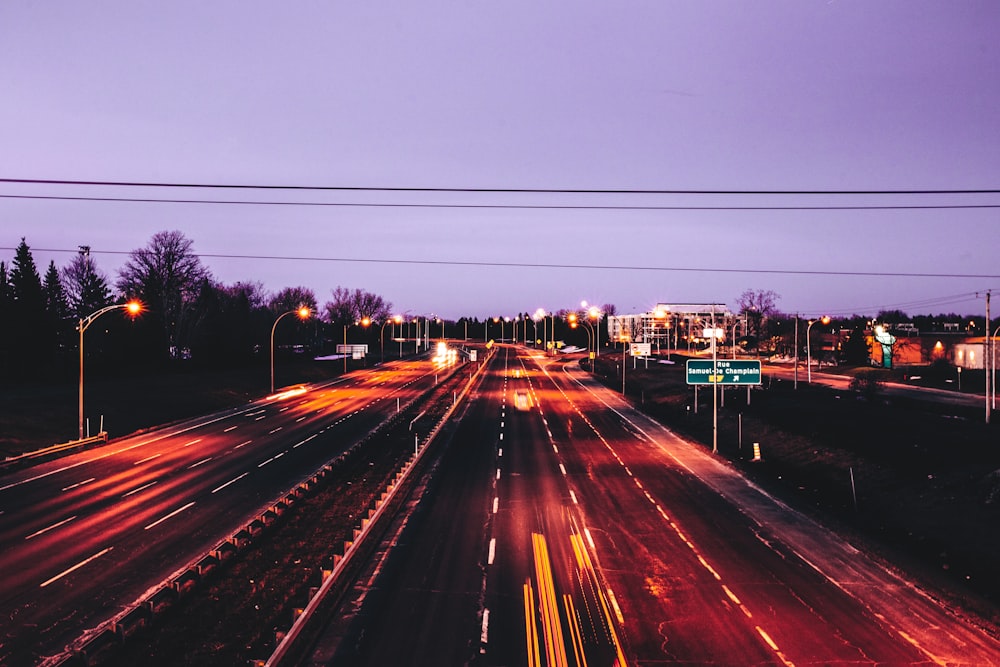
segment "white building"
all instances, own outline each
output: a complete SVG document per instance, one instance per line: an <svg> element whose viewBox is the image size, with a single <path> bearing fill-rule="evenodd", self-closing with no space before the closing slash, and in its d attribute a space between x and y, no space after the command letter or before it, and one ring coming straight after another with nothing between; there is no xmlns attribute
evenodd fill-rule
<svg viewBox="0 0 1000 667"><path fill-rule="evenodd" d="M655 350L688 349L702 345L711 338L714 329L717 340L725 341L743 331L743 320L730 312L725 304L674 304L658 303L651 312L636 314L607 316L609 337L612 342L622 341L652 343Z"/></svg>

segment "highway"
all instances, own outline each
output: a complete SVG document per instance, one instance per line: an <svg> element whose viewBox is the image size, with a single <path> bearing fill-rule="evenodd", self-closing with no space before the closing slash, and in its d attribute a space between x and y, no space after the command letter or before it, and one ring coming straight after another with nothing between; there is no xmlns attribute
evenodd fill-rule
<svg viewBox="0 0 1000 667"><path fill-rule="evenodd" d="M0 618L4 618L0 652L1 665L29 665L58 653L86 631L102 623L224 539L276 499L363 437L396 410L397 399L404 404L435 383L434 372L428 361L396 362L319 385L294 388L234 409L118 441L0 476Z"/></svg>
<svg viewBox="0 0 1000 667"><path fill-rule="evenodd" d="M504 347L496 356L452 440L424 499L369 578L358 585L352 611L333 620L327 638L306 664L648 665L999 664L1000 646L992 636L943 607L915 583L877 563L834 534L751 485L730 466L631 409L617 395L591 381L573 360L545 358L533 351ZM532 398L527 410L516 410L513 398L522 391Z"/></svg>

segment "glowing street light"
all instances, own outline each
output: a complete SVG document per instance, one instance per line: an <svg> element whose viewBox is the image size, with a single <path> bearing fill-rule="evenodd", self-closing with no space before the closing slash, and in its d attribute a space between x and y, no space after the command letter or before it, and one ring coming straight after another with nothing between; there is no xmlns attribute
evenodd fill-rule
<svg viewBox="0 0 1000 667"><path fill-rule="evenodd" d="M381 363L384 363L384 330L385 326L391 322L396 325L401 324L402 320L402 315L396 315L391 318L387 319L382 325L380 331Z"/></svg>
<svg viewBox="0 0 1000 667"><path fill-rule="evenodd" d="M278 322L284 317L288 315L297 315L301 321L309 318L311 313L310 309L302 304L299 308L285 312L278 316L272 327L270 343L270 360L271 382L270 386L271 394L275 392L275 374L274 365L275 347L274 343L275 339L275 333Z"/></svg>
<svg viewBox="0 0 1000 667"><path fill-rule="evenodd" d="M106 313L115 310L124 310L133 318L143 311L143 304L136 300L131 300L125 304L118 304L102 308L84 318L80 318L78 326L79 336L79 399L78 403L79 413L79 429L78 436L81 441L84 437L84 333L97 318Z"/></svg>
<svg viewBox="0 0 1000 667"><path fill-rule="evenodd" d="M811 384L811 356L810 333L811 327L818 321L825 325L829 324L830 320L830 316L824 316L818 320L809 319L807 327L806 343L807 351L807 383Z"/></svg>

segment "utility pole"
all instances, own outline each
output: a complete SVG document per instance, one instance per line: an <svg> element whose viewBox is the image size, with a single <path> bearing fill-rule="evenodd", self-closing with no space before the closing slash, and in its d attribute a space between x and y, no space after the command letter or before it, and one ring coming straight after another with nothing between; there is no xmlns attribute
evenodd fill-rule
<svg viewBox="0 0 1000 667"><path fill-rule="evenodd" d="M986 398L985 415L985 423L989 425L991 418L990 387L990 367L993 362L991 358L991 348L989 344L991 336L990 303L991 293L988 289L986 295L986 321L984 345L985 396Z"/></svg>
<svg viewBox="0 0 1000 667"><path fill-rule="evenodd" d="M795 328L794 335L794 372L793 389L797 390L798 380L798 336L799 316L796 312L794 323Z"/></svg>

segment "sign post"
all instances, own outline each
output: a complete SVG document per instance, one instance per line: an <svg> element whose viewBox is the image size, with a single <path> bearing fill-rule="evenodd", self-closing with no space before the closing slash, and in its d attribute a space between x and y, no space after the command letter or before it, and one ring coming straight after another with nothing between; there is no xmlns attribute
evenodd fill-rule
<svg viewBox="0 0 1000 667"><path fill-rule="evenodd" d="M717 451L717 406L715 402L718 387L728 385L748 385L760 385L762 376L760 360L734 360L718 359L713 353L713 360L689 359L686 363L686 383L695 386L696 398L698 385L713 385L713 453Z"/></svg>

